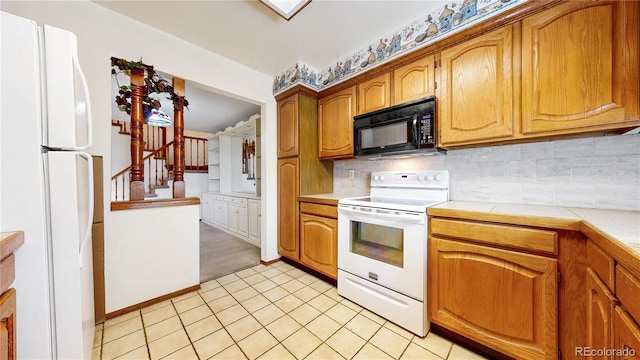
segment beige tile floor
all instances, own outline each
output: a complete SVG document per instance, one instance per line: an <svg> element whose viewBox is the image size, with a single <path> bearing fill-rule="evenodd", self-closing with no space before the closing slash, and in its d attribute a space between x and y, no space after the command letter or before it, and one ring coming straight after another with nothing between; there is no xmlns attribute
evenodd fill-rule
<svg viewBox="0 0 640 360"><path fill-rule="evenodd" d="M335 287L284 262L279 262L269 266L260 265L201 284L201 289L109 320L97 327L94 343L93 359L359 359L484 359L478 355L431 332L424 338L418 337L352 302L339 296Z"/></svg>

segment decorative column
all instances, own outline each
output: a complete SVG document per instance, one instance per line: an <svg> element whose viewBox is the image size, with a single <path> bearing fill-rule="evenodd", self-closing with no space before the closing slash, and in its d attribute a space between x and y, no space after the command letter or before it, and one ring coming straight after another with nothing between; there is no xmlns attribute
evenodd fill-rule
<svg viewBox="0 0 640 360"><path fill-rule="evenodd" d="M184 79L173 77L173 91L178 100L174 102L174 170L173 193L173 198L185 198L185 185L184 180L185 158L184 122L183 117L183 113L185 90L185 83Z"/></svg>
<svg viewBox="0 0 640 360"><path fill-rule="evenodd" d="M130 144L131 148L131 166L130 189L130 200L144 200L144 174L143 151L144 146L143 135L143 111L144 83L144 70L138 69L131 71L131 84L133 88L131 96L131 140Z"/></svg>

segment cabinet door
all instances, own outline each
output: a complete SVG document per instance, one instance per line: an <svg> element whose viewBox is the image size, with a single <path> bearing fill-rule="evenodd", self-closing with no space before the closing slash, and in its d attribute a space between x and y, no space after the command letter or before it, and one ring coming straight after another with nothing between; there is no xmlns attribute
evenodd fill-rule
<svg viewBox="0 0 640 360"><path fill-rule="evenodd" d="M337 220L303 213L300 216L300 262L334 279L337 279Z"/></svg>
<svg viewBox="0 0 640 360"><path fill-rule="evenodd" d="M214 213L213 194L203 193L202 196L202 218L205 222L209 223L213 223L214 221Z"/></svg>
<svg viewBox="0 0 640 360"><path fill-rule="evenodd" d="M638 104L638 40L638 1L599 1L595 2L569 2L527 18L522 21L523 73L522 90L523 130L524 134L567 134L630 126L629 121L637 126L639 117Z"/></svg>
<svg viewBox="0 0 640 360"><path fill-rule="evenodd" d="M515 91L514 80L517 76L515 72L519 59L517 38L514 34L514 26L507 26L442 51L438 96L438 135L440 145L444 147L454 145L476 144L510 138L514 133L514 128L519 122L520 111L514 99Z"/></svg>
<svg viewBox="0 0 640 360"><path fill-rule="evenodd" d="M558 305L557 272L557 263L555 259L431 237L429 245L429 292L428 305L431 321L498 351L515 358L538 359L557 358L557 309Z"/></svg>
<svg viewBox="0 0 640 360"><path fill-rule="evenodd" d="M214 225L221 228L227 229L229 225L229 216L228 212L229 210L228 203L224 201L214 200Z"/></svg>
<svg viewBox="0 0 640 360"><path fill-rule="evenodd" d="M331 95L319 100L318 111L319 111L318 128L319 156L321 159L342 158L353 157L353 118L356 113L356 86L352 87Z"/></svg>
<svg viewBox="0 0 640 360"><path fill-rule="evenodd" d="M412 100L418 99L435 94L435 55L430 55L412 62L393 71L393 94L392 105L400 104Z"/></svg>
<svg viewBox="0 0 640 360"><path fill-rule="evenodd" d="M248 216L249 220L248 231L248 235L251 242L257 245L261 244L260 243L260 234L261 220L261 216L260 207L261 209L260 201L256 200L249 200L248 205Z"/></svg>
<svg viewBox="0 0 640 360"><path fill-rule="evenodd" d="M613 334L614 328L613 323L614 311L617 301L612 293L591 268L587 268L587 341L586 346L595 349L609 349L613 348Z"/></svg>
<svg viewBox="0 0 640 360"><path fill-rule="evenodd" d="M236 207L236 230L239 235L243 237L248 237L248 211L247 206L240 205Z"/></svg>
<svg viewBox="0 0 640 360"><path fill-rule="evenodd" d="M233 232L237 232L238 228L238 205L230 203L229 205L228 203L228 229Z"/></svg>
<svg viewBox="0 0 640 360"><path fill-rule="evenodd" d="M390 106L390 74L388 73L358 84L358 105L357 114L362 114L381 109Z"/></svg>
<svg viewBox="0 0 640 360"><path fill-rule="evenodd" d="M298 175L299 170L297 158L278 160L278 252L282 255L295 260L299 260L298 243L298 204L297 200L298 192Z"/></svg>
<svg viewBox="0 0 640 360"><path fill-rule="evenodd" d="M278 119L277 123L278 137L277 141L278 145L277 157L279 158L295 156L299 153L298 143L299 130L299 97L297 93L287 98L278 102Z"/></svg>
<svg viewBox="0 0 640 360"><path fill-rule="evenodd" d="M614 335L614 348L617 350L622 350L622 354L614 358L619 359L638 359L640 352L640 328L631 316L621 307L617 306L615 309L615 317L614 322L615 326Z"/></svg>
<svg viewBox="0 0 640 360"><path fill-rule="evenodd" d="M17 350L16 313L16 290L12 288L4 292L0 298L0 359L14 360L17 359L16 350Z"/></svg>

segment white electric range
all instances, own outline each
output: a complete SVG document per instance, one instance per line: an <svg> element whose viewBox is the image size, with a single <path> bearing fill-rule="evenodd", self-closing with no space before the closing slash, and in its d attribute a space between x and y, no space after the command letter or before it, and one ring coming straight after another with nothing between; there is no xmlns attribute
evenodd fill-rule
<svg viewBox="0 0 640 360"><path fill-rule="evenodd" d="M338 203L338 294L421 336L425 336L429 328L426 310L427 292L427 208L449 200L450 176L447 170L422 170L414 171L372 172L370 196L341 199Z"/></svg>

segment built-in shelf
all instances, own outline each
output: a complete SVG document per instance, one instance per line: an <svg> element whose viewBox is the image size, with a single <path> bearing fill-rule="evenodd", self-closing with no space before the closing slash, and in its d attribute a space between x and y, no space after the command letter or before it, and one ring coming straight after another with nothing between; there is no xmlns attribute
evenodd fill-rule
<svg viewBox="0 0 640 360"><path fill-rule="evenodd" d="M255 195L260 196L261 179L260 132L260 114L255 114L245 121L238 122L235 126L229 127L222 131L217 132L213 136L209 137L208 160L209 167L208 182L209 191L218 192L223 192L246 191L248 187L255 189ZM237 159L237 151L236 147L240 139L244 138L249 139L255 139L256 145L254 161L255 165L255 173L252 179L247 179L246 173L241 180L237 172L236 163L243 158ZM248 181L252 182L250 185Z"/></svg>

